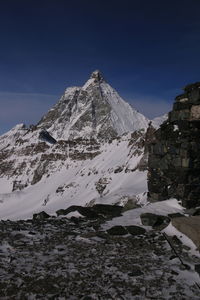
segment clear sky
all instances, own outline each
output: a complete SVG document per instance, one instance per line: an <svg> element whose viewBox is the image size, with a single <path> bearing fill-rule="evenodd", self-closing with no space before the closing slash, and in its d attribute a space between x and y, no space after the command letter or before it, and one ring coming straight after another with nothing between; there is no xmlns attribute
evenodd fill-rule
<svg viewBox="0 0 200 300"><path fill-rule="evenodd" d="M0 2L0 134L18 123L36 123L40 118L59 98L67 86L83 85L93 70L100 69L106 79L119 93L123 98L127 100L140 111L150 118L163 114L171 109L174 97L181 92L181 88L187 84L200 80L200 0L77 0L5 0Z"/></svg>

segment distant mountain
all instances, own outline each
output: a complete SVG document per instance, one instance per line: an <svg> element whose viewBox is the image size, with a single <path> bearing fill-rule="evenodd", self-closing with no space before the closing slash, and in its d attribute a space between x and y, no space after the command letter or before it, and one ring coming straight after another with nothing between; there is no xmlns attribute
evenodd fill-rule
<svg viewBox="0 0 200 300"><path fill-rule="evenodd" d="M147 129L149 120L134 109L118 95L118 94L104 79L99 71L94 71L91 75L90 79L81 87L77 87L67 88L64 94L56 105L45 115L42 118L38 124L38 127L43 128L49 132L56 139L72 139L77 137L94 138L112 138L125 133L137 130L142 128Z"/></svg>
<svg viewBox="0 0 200 300"><path fill-rule="evenodd" d="M139 201L145 197L146 187L146 179L145 162L143 158L145 133L148 126L149 120L126 103L104 79L99 71L95 71L83 87L76 87L68 88L56 105L45 114L37 125L32 125L28 128L22 124L17 125L12 129L0 137L0 218L9 218L13 219L30 217L35 212L45 210L50 213L54 213L58 208L65 208L73 204L90 205L98 202L102 203L117 203L124 204L130 201Z"/></svg>

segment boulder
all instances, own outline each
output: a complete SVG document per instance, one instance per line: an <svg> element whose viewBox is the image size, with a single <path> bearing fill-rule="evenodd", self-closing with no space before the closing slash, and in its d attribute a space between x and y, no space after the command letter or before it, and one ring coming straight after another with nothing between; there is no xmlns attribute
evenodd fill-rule
<svg viewBox="0 0 200 300"><path fill-rule="evenodd" d="M49 215L44 211L42 211L42 212L34 214L33 215L33 220L40 220L38 221L42 220L45 220L49 218L51 216Z"/></svg>
<svg viewBox="0 0 200 300"><path fill-rule="evenodd" d="M176 218L172 219L172 224L176 229L184 234L193 241L193 243L198 247L196 248L200 249L200 216L189 216L191 217Z"/></svg>
<svg viewBox="0 0 200 300"><path fill-rule="evenodd" d="M124 235L128 234L128 232L126 228L120 225L116 225L118 226L114 226L107 230L107 231L109 235Z"/></svg>
<svg viewBox="0 0 200 300"><path fill-rule="evenodd" d="M195 266L195 270L199 275L200 277L200 264L196 264Z"/></svg>
<svg viewBox="0 0 200 300"><path fill-rule="evenodd" d="M107 216L116 217L121 215L123 208L122 206L115 205L99 204L95 204L91 209L98 214L105 216Z"/></svg>
<svg viewBox="0 0 200 300"><path fill-rule="evenodd" d="M87 217L89 219L96 219L100 217L97 213L90 208L89 207L85 207L73 205L74 206L71 206L66 209L61 209L57 211L56 212L57 216L62 215L67 215L72 212L77 211L82 215L85 217Z"/></svg>
<svg viewBox="0 0 200 300"><path fill-rule="evenodd" d="M193 214L193 216L200 216L200 208L197 208Z"/></svg>
<svg viewBox="0 0 200 300"><path fill-rule="evenodd" d="M133 270L129 273L127 274L131 277L134 277L143 275L144 274L140 269L138 266L133 266Z"/></svg>
<svg viewBox="0 0 200 300"><path fill-rule="evenodd" d="M168 217L171 219L175 218L184 217L184 215L180 213L170 213L172 214L168 214Z"/></svg>
<svg viewBox="0 0 200 300"><path fill-rule="evenodd" d="M123 167L122 166L118 166L114 171L114 173L119 173L123 171Z"/></svg>
<svg viewBox="0 0 200 300"><path fill-rule="evenodd" d="M153 228L162 229L166 227L170 222L170 218L165 216L153 214L154 213L144 213L140 215L141 221L144 226L152 226Z"/></svg>
<svg viewBox="0 0 200 300"><path fill-rule="evenodd" d="M55 144L57 141L45 130L41 130L40 134L39 135L39 139L44 140L46 143L46 141L50 143L51 144Z"/></svg>
<svg viewBox="0 0 200 300"><path fill-rule="evenodd" d="M128 199L128 200L124 206L122 212L123 212L133 209L140 207L141 206L137 204L137 199L135 198L131 199Z"/></svg>
<svg viewBox="0 0 200 300"><path fill-rule="evenodd" d="M143 228L138 226L132 225L128 226L125 227L130 234L135 236L138 235L144 235L146 232L147 231Z"/></svg>

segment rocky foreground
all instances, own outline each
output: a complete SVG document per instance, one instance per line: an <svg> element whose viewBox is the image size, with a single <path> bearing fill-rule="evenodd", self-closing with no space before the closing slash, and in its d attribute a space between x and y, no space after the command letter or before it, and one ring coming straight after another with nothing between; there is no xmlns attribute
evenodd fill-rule
<svg viewBox="0 0 200 300"><path fill-rule="evenodd" d="M101 230L101 225L106 221L102 219L91 219L85 218L81 219L58 216L47 218L35 218L24 221L0 221L0 288L1 294L0 299L29 299L67 299L71 300L80 299L88 300L93 299L116 299L160 299L200 299L200 288L199 283L200 279L194 269L199 263L199 258L191 255L189 249L185 246L175 237L170 239L177 253L181 257L183 264L178 258L161 232L153 230L147 231L134 226L128 228L130 233L124 235L122 228L116 228L107 232Z"/></svg>

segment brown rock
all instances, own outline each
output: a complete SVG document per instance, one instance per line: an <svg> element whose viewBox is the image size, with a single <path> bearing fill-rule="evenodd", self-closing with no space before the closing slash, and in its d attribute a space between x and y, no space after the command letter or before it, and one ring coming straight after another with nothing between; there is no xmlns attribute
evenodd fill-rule
<svg viewBox="0 0 200 300"><path fill-rule="evenodd" d="M197 247L200 251L200 216L193 216L189 217L185 217L177 218L172 219L172 225L178 230L184 234L193 241L193 242Z"/></svg>

